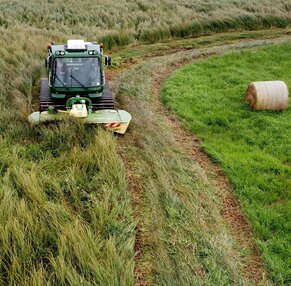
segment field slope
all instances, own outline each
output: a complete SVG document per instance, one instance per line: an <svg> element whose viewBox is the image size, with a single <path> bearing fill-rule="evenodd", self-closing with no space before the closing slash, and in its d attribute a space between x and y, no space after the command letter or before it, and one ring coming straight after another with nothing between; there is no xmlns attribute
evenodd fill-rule
<svg viewBox="0 0 291 286"><path fill-rule="evenodd" d="M224 171L229 177L237 195L243 203L243 208L253 226L258 244L269 268L273 279L280 285L290 281L290 272L291 242L290 238L291 224L290 218L291 214L290 196L291 188L291 137L290 108L285 112L252 112L244 102L244 94L247 85L250 81L280 79L291 85L290 72L291 44L284 45L233 53L188 65L174 73L164 84L162 95L164 103L177 113L183 120L183 124L197 135L203 142L203 148L214 160L222 165Z"/></svg>

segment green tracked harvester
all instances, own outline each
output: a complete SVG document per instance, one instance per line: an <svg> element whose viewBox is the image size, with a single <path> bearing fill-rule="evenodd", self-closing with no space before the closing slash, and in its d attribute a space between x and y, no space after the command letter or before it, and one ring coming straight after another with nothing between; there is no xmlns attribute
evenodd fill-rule
<svg viewBox="0 0 291 286"><path fill-rule="evenodd" d="M67 44L63 45L49 44L47 49L48 55L45 64L48 71L48 78L41 78L40 105L40 111L32 113L29 117L29 121L33 124L61 119L67 116L71 116L79 118L89 124L101 124L114 132L124 134L128 126L132 116L127 112L123 110L114 110L114 100L108 84L105 79L104 68L102 63L104 58L106 67L111 64L111 58L107 56L103 56L103 45L79 40L68 40Z"/></svg>

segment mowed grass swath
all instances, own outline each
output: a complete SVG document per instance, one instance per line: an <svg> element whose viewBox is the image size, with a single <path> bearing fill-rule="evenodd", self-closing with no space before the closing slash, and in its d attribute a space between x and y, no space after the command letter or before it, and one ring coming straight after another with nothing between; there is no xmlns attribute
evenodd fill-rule
<svg viewBox="0 0 291 286"><path fill-rule="evenodd" d="M118 87L118 98L126 108L132 111L132 127L124 138L127 161L127 171L130 177L135 199L134 209L137 214L138 226L140 231L139 243L142 247L142 255L138 264L139 273L148 285L253 285L253 281L243 272L244 264L250 250L240 246L234 238L229 227L223 217L223 206L218 189L209 181L204 171L183 152L175 141L172 132L167 125L164 117L158 112L152 93L153 70L159 74L166 68L177 61L177 56L168 58L164 57L149 59L146 63L137 65L123 74L117 79ZM271 285L267 279L262 278L261 282L265 285Z"/></svg>
<svg viewBox="0 0 291 286"><path fill-rule="evenodd" d="M0 25L7 28L18 24L42 29L47 29L55 31L62 31L67 35L79 35L88 39L98 38L104 42L107 47L125 45L137 41L153 42L174 37L198 36L206 33L227 31L237 29L254 29L276 27L285 27L290 24L291 14L291 5L289 0L266 0L254 2L243 0L229 1L225 0L221 1L215 0L210 1L194 0L184 2L171 0L163 1L129 1L123 0L118 2L109 0L101 1L75 1L65 2L60 0L48 1L2 1L0 3Z"/></svg>
<svg viewBox="0 0 291 286"><path fill-rule="evenodd" d="M230 179L238 196L242 201L244 210L251 222L255 232L256 239L273 279L278 285L287 284L290 279L290 264L291 250L290 231L291 223L290 219L291 211L290 199L291 191L291 155L290 151L291 141L290 108L284 112L252 112L244 101L246 87L251 81L281 79L291 86L290 70L291 44L287 44L251 51L237 52L188 65L179 70L164 83L162 95L164 103L179 115L183 120L183 124L203 140L203 147L215 161L219 162Z"/></svg>

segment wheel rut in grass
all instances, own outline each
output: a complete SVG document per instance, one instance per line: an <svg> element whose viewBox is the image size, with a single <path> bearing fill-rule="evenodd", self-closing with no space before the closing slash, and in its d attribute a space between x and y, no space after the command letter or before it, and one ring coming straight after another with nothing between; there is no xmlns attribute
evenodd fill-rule
<svg viewBox="0 0 291 286"><path fill-rule="evenodd" d="M139 218L142 214L140 210L140 202L141 200L140 195L142 192L142 188L139 182L138 178L134 173L130 171L131 169L130 164L128 161L124 148L119 148L119 154L121 157L125 166L127 174L128 190L131 194L135 220L137 223L135 231L135 241L134 245L135 257L135 267L134 271L135 285L138 286L148 286L149 284L145 281L145 277L147 274L144 268L140 267L140 264L142 260L144 253L143 254L142 232L141 228L139 224ZM122 136L118 136L119 143L124 144Z"/></svg>

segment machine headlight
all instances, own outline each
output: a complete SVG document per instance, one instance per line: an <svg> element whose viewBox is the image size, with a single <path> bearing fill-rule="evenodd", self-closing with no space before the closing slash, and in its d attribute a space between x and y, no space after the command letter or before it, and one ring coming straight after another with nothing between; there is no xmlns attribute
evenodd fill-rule
<svg viewBox="0 0 291 286"><path fill-rule="evenodd" d="M65 52L63 51L56 51L55 54L58 55L65 55Z"/></svg>

